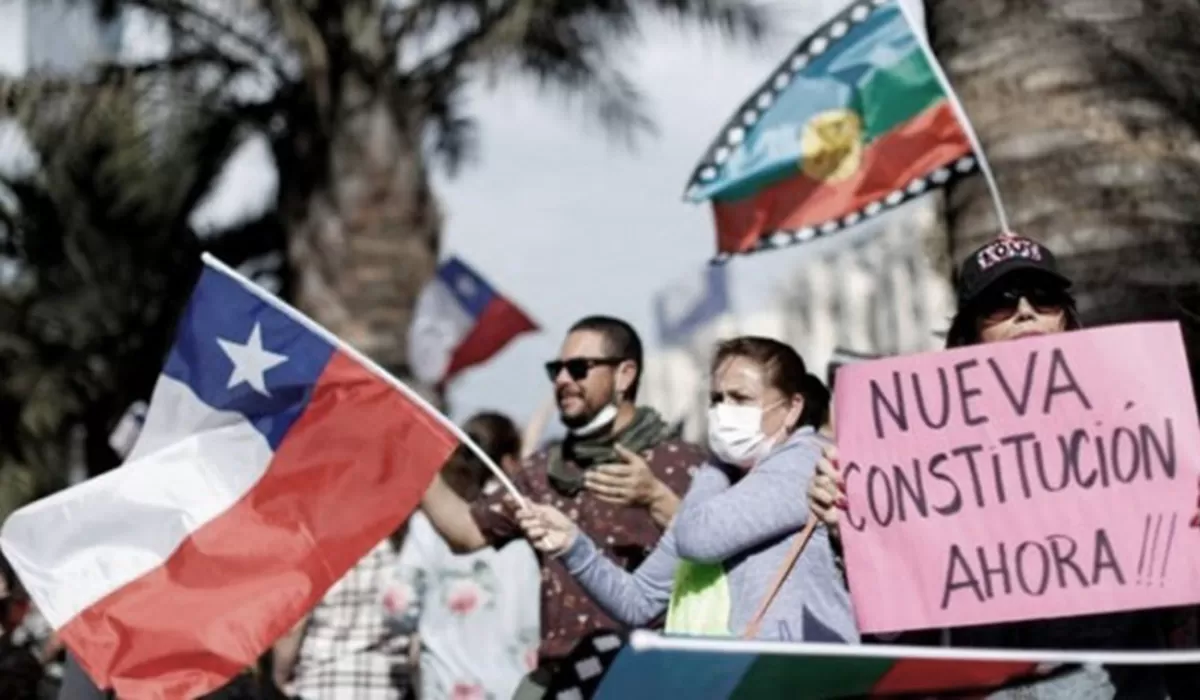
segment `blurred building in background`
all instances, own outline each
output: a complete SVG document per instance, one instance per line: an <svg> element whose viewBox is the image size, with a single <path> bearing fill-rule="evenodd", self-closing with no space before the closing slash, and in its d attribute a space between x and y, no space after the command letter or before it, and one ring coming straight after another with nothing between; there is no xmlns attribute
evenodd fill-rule
<svg viewBox="0 0 1200 700"><path fill-rule="evenodd" d="M669 420L684 422L684 437L701 442L704 437L711 351L717 339L749 334L778 338L792 344L806 360L812 373L825 380L827 365L838 348L864 354L879 355L907 354L940 348L955 304L948 279L935 254L945 234L939 211L940 199L932 196L927 201L881 221L875 235L846 238L846 245L829 247L816 255L806 257L779 287L772 306L736 313L726 304L702 324L692 316L687 340L679 338L648 355L642 401L661 410ZM695 308L702 306L705 292L697 291Z"/></svg>

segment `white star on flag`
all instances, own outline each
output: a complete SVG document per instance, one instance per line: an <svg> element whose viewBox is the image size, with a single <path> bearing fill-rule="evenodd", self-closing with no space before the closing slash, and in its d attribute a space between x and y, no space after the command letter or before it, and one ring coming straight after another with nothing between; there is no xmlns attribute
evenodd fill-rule
<svg viewBox="0 0 1200 700"><path fill-rule="evenodd" d="M267 351L262 347L261 324L256 322L247 341L242 344L219 338L215 340L233 363L233 368L226 389L232 389L243 383L249 384L253 389L264 396L271 396L266 387L265 373L271 369L282 364L288 360L287 356Z"/></svg>
<svg viewBox="0 0 1200 700"><path fill-rule="evenodd" d="M474 296L477 290L473 281L469 276L463 275L458 278L457 285L459 292L465 297L470 297Z"/></svg>

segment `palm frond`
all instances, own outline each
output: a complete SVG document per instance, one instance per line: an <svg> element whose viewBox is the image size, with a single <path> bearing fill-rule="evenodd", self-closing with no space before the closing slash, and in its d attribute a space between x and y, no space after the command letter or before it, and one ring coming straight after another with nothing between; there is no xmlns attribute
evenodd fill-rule
<svg viewBox="0 0 1200 700"><path fill-rule="evenodd" d="M467 112L466 97L466 79L459 74L439 82L425 85L429 91L419 96L431 153L451 176L456 175L463 166L474 161L479 153L479 135L477 121ZM409 113L405 105L415 98L413 94L394 90L392 112L402 118Z"/></svg>
<svg viewBox="0 0 1200 700"><path fill-rule="evenodd" d="M683 24L693 24L715 30L730 38L743 41L761 41L771 30L771 14L764 3L746 2L742 0L652 0L649 4L661 15Z"/></svg>
<svg viewBox="0 0 1200 700"><path fill-rule="evenodd" d="M451 173L470 159L476 138L473 121L452 95L476 77L526 77L544 91L562 95L620 140L631 145L654 130L641 93L616 60L652 15L663 17L684 29L700 28L739 41L756 41L769 31L771 15L764 0L410 0L400 3L389 0L258 0L219 3L190 0L108 0L112 4L154 13L170 25L177 46L173 62L157 67L160 73L200 65L224 72L228 80L257 68L271 73L276 102L287 106L272 114L294 138L278 140L287 147L304 144L314 161L295 171L317 182L329 176L318 153L331 143L333 130L358 107L385 93L400 126L427 132L430 150Z"/></svg>
<svg viewBox="0 0 1200 700"><path fill-rule="evenodd" d="M517 75L532 79L539 88L559 93L584 107L584 113L595 117L609 132L633 146L638 136L654 132L653 121L645 110L641 92L613 57L628 46L650 14L660 14L682 26L710 29L737 40L756 40L768 32L770 14L763 4L746 0L655 0L638 4L624 0L506 0L494 2L473 2L461 0L430 0L409 6L409 23L414 27L420 26L415 18L423 16L428 25L438 16L453 18L459 27L455 38L408 70L402 79L418 87L420 94L433 93L429 86L451 81L460 73L476 68L495 75Z"/></svg>
<svg viewBox="0 0 1200 700"><path fill-rule="evenodd" d="M0 435L12 437L0 443L0 458L40 469L61 469L61 463L43 461L46 442L62 441L68 429L86 419L96 424L96 410L116 412L147 393L155 378L177 315L198 272L200 243L188 219L246 133L239 114L227 110L219 96L173 94L161 80L146 77L75 89L39 89L14 94L13 111L38 159L38 168L26 174L6 177L0 184L7 264L20 273L0 286ZM284 247L282 233L266 236L267 224L216 237L227 249L251 247L249 239L260 237L258 253Z"/></svg>

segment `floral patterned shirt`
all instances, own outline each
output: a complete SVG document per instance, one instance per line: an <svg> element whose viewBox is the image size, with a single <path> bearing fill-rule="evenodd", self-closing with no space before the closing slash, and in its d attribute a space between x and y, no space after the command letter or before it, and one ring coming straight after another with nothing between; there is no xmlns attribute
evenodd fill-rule
<svg viewBox="0 0 1200 700"><path fill-rule="evenodd" d="M513 542L499 550L489 549L456 556L421 512L412 515L404 543L382 602L390 623L401 633L417 633L420 644L420 697L453 700L509 700L523 676L535 667L538 639L538 562L531 547L524 541Z"/></svg>
<svg viewBox="0 0 1200 700"><path fill-rule="evenodd" d="M528 458L514 480L517 489L533 501L553 505L569 517L595 542L601 553L628 571L635 570L657 544L662 532L646 508L617 506L603 502L585 490L573 496L564 495L551 485L547 472L549 450L541 450ZM543 557L541 561L541 636L540 661L549 662L565 659L582 639L601 630L620 630L621 626L604 613L557 560ZM666 440L644 455L650 468L672 491L681 496L687 491L692 473L707 460L706 450L681 440ZM511 507L505 502L503 490L499 490L479 499L472 507L472 513L482 533L495 548L522 536Z"/></svg>

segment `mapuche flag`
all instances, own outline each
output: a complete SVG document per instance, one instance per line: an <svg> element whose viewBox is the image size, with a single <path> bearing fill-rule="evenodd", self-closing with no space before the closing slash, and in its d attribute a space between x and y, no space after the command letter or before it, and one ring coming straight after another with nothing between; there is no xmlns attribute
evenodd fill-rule
<svg viewBox="0 0 1200 700"><path fill-rule="evenodd" d="M697 167L688 185L687 198L695 202L712 201L717 232L719 258L805 242L859 223L905 201L974 171L977 167L970 132L959 119L957 103L923 37L915 32L897 0L857 0L804 40L755 93L744 102Z"/></svg>
<svg viewBox="0 0 1200 700"><path fill-rule="evenodd" d="M628 643L595 644L574 667L579 696L608 700L631 698L687 698L691 700L829 700L851 698L982 698L1000 689L1028 687L1047 696L1071 675L1087 669L1114 666L1183 666L1200 662L1200 650L1144 651L1060 651L965 649L908 646L744 641L736 639L672 637L638 629ZM566 678L560 683L558 698L573 692Z"/></svg>
<svg viewBox="0 0 1200 700"><path fill-rule="evenodd" d="M0 545L37 606L97 685L127 700L196 697L214 689L251 664L283 634L294 626L359 559L398 528L415 508L434 475L460 444L458 430L408 389L308 319L215 261L209 259L178 325L177 336L157 382L143 428L127 461L119 468L18 510L2 525Z"/></svg>
<svg viewBox="0 0 1200 700"><path fill-rule="evenodd" d="M1052 669L1032 661L1020 659L938 658L916 658L905 655L907 648L837 644L755 644L731 640L650 638L641 650L636 640L621 651L601 681L595 700L616 700L630 695L635 684L644 694L636 697L685 697L691 700L765 700L795 698L810 700L831 700L845 698L928 697L981 697L1000 688L1030 684ZM932 650L946 657L946 650Z"/></svg>

